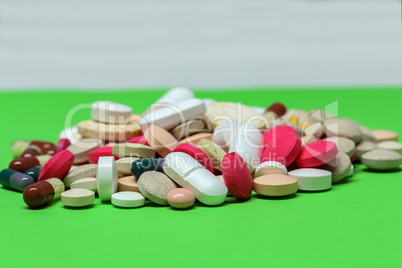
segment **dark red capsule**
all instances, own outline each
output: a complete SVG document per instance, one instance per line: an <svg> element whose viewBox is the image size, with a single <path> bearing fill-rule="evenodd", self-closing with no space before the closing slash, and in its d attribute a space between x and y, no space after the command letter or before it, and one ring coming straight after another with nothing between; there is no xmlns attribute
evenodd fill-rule
<svg viewBox="0 0 402 268"><path fill-rule="evenodd" d="M28 157L18 158L12 161L9 165L9 169L15 170L20 172L23 173L27 171L27 170L39 165L40 165L40 163L36 157L32 156L30 157Z"/></svg>

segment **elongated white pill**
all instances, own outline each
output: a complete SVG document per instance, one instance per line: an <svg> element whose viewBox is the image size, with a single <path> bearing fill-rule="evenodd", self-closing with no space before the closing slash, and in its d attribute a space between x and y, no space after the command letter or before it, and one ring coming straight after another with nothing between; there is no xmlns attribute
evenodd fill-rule
<svg viewBox="0 0 402 268"><path fill-rule="evenodd" d="M299 190L310 191L320 191L330 189L332 186L332 173L329 171L319 169L311 168L301 168L288 172L288 175L297 178L299 187Z"/></svg>
<svg viewBox="0 0 402 268"><path fill-rule="evenodd" d="M106 101L98 101L93 103L92 102L91 111L91 117L95 120L104 123L118 124L128 122L128 118L132 115L132 108L126 105L118 103Z"/></svg>
<svg viewBox="0 0 402 268"><path fill-rule="evenodd" d="M189 89L185 87L174 87L168 91L159 99L155 102L155 104L166 103L170 104L174 104L188 99L194 98L194 93Z"/></svg>
<svg viewBox="0 0 402 268"><path fill-rule="evenodd" d="M227 187L213 174L200 164L193 158L187 154L179 152L172 152L166 158L163 167L165 173L179 185L191 191L199 201L207 205L218 205L224 202L228 191Z"/></svg>
<svg viewBox="0 0 402 268"><path fill-rule="evenodd" d="M116 166L114 157L100 157L98 163L97 174L96 176L97 180L97 184L98 194L101 201L111 201L112 194L117 192L118 182L118 174Z"/></svg>
<svg viewBox="0 0 402 268"><path fill-rule="evenodd" d="M167 130L169 130L178 125L198 115L201 115L205 113L206 109L205 103L199 99L194 98L187 100L183 101L176 104L173 104L155 111L152 111L144 116L140 122L143 133L151 124L158 126Z"/></svg>

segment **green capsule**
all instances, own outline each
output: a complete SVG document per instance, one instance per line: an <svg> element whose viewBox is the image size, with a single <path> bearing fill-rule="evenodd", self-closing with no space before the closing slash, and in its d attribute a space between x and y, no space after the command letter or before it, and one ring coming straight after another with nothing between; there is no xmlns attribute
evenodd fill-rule
<svg viewBox="0 0 402 268"><path fill-rule="evenodd" d="M25 174L26 174L32 177L35 181L36 182L37 182L39 175L40 172L42 168L42 166L36 166L26 171Z"/></svg>

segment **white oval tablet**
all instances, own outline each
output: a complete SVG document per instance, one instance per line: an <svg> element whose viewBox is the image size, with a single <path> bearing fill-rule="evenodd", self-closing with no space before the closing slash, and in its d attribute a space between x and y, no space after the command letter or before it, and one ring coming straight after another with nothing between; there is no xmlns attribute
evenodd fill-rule
<svg viewBox="0 0 402 268"><path fill-rule="evenodd" d="M83 178L78 180L77 180L70 184L70 188L73 189L77 188L86 189L96 192L97 192L97 179L95 178Z"/></svg>
<svg viewBox="0 0 402 268"><path fill-rule="evenodd" d="M98 163L96 179L97 177L97 184L98 194L101 201L110 201L112 194L117 192L118 182L118 174L116 166L114 157L100 157Z"/></svg>
<svg viewBox="0 0 402 268"><path fill-rule="evenodd" d="M399 141L382 141L377 144L377 148L380 149L385 149L394 151L402 155L402 143L398 142Z"/></svg>
<svg viewBox="0 0 402 268"><path fill-rule="evenodd" d="M77 188L75 189L71 189L66 191L61 194L61 203L67 206L74 207L80 207L87 206L95 202L95 193L92 191L87 189Z"/></svg>
<svg viewBox="0 0 402 268"><path fill-rule="evenodd" d="M121 191L123 192L118 192L113 194L111 197L111 203L114 205L118 207L123 207L130 208L143 206L145 203L145 199L143 195L141 193L128 191Z"/></svg>
<svg viewBox="0 0 402 268"><path fill-rule="evenodd" d="M152 111L144 116L140 121L141 127L143 132L145 132L151 124L158 126L167 130L169 130L178 125L198 115L204 114L206 110L205 104L202 100L194 98L180 102L176 104L172 104L164 108L159 109L155 111Z"/></svg>
<svg viewBox="0 0 402 268"><path fill-rule="evenodd" d="M311 168L301 168L288 172L288 175L297 178L299 187L299 190L310 191L318 191L330 189L332 186L332 173L329 171L319 169Z"/></svg>
<svg viewBox="0 0 402 268"><path fill-rule="evenodd" d="M91 110L91 117L95 120L104 123L118 124L119 123L125 123L132 114L132 108L126 105L118 103L106 101L99 101L92 103Z"/></svg>
<svg viewBox="0 0 402 268"><path fill-rule="evenodd" d="M227 187L213 174L193 158L187 154L179 152L173 152L166 156L163 168L164 172L179 185L193 192L196 198L201 202L208 205L218 205L224 202L228 191Z"/></svg>

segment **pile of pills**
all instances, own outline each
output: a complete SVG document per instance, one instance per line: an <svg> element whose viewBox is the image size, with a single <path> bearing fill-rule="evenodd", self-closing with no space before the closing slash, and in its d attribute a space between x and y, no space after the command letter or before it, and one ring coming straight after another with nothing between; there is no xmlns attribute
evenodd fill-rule
<svg viewBox="0 0 402 268"><path fill-rule="evenodd" d="M281 103L273 103L267 108L247 106L240 103L220 102L210 99L197 99L191 90L184 88L172 88L141 115L132 113L132 108L126 105L107 101L93 102L91 109L91 118L61 132L57 146L50 142L16 140L10 148L15 159L0 173L0 183L6 188L23 193L23 201L31 208L41 208L58 199L67 207L91 207L97 197L105 204L110 203L117 207L130 208L144 206L146 200L159 205L182 209L192 207L196 200L206 205L214 206L222 204L229 195L240 200L250 200L253 191L260 195L274 197L292 195L299 191L322 191L331 189L333 184L353 175L354 169L353 163L360 162L369 169L379 171L398 171L402 161L402 147L397 133L387 130L371 130L350 119L337 117L327 111L319 110L306 111L297 109L288 109Z"/></svg>

